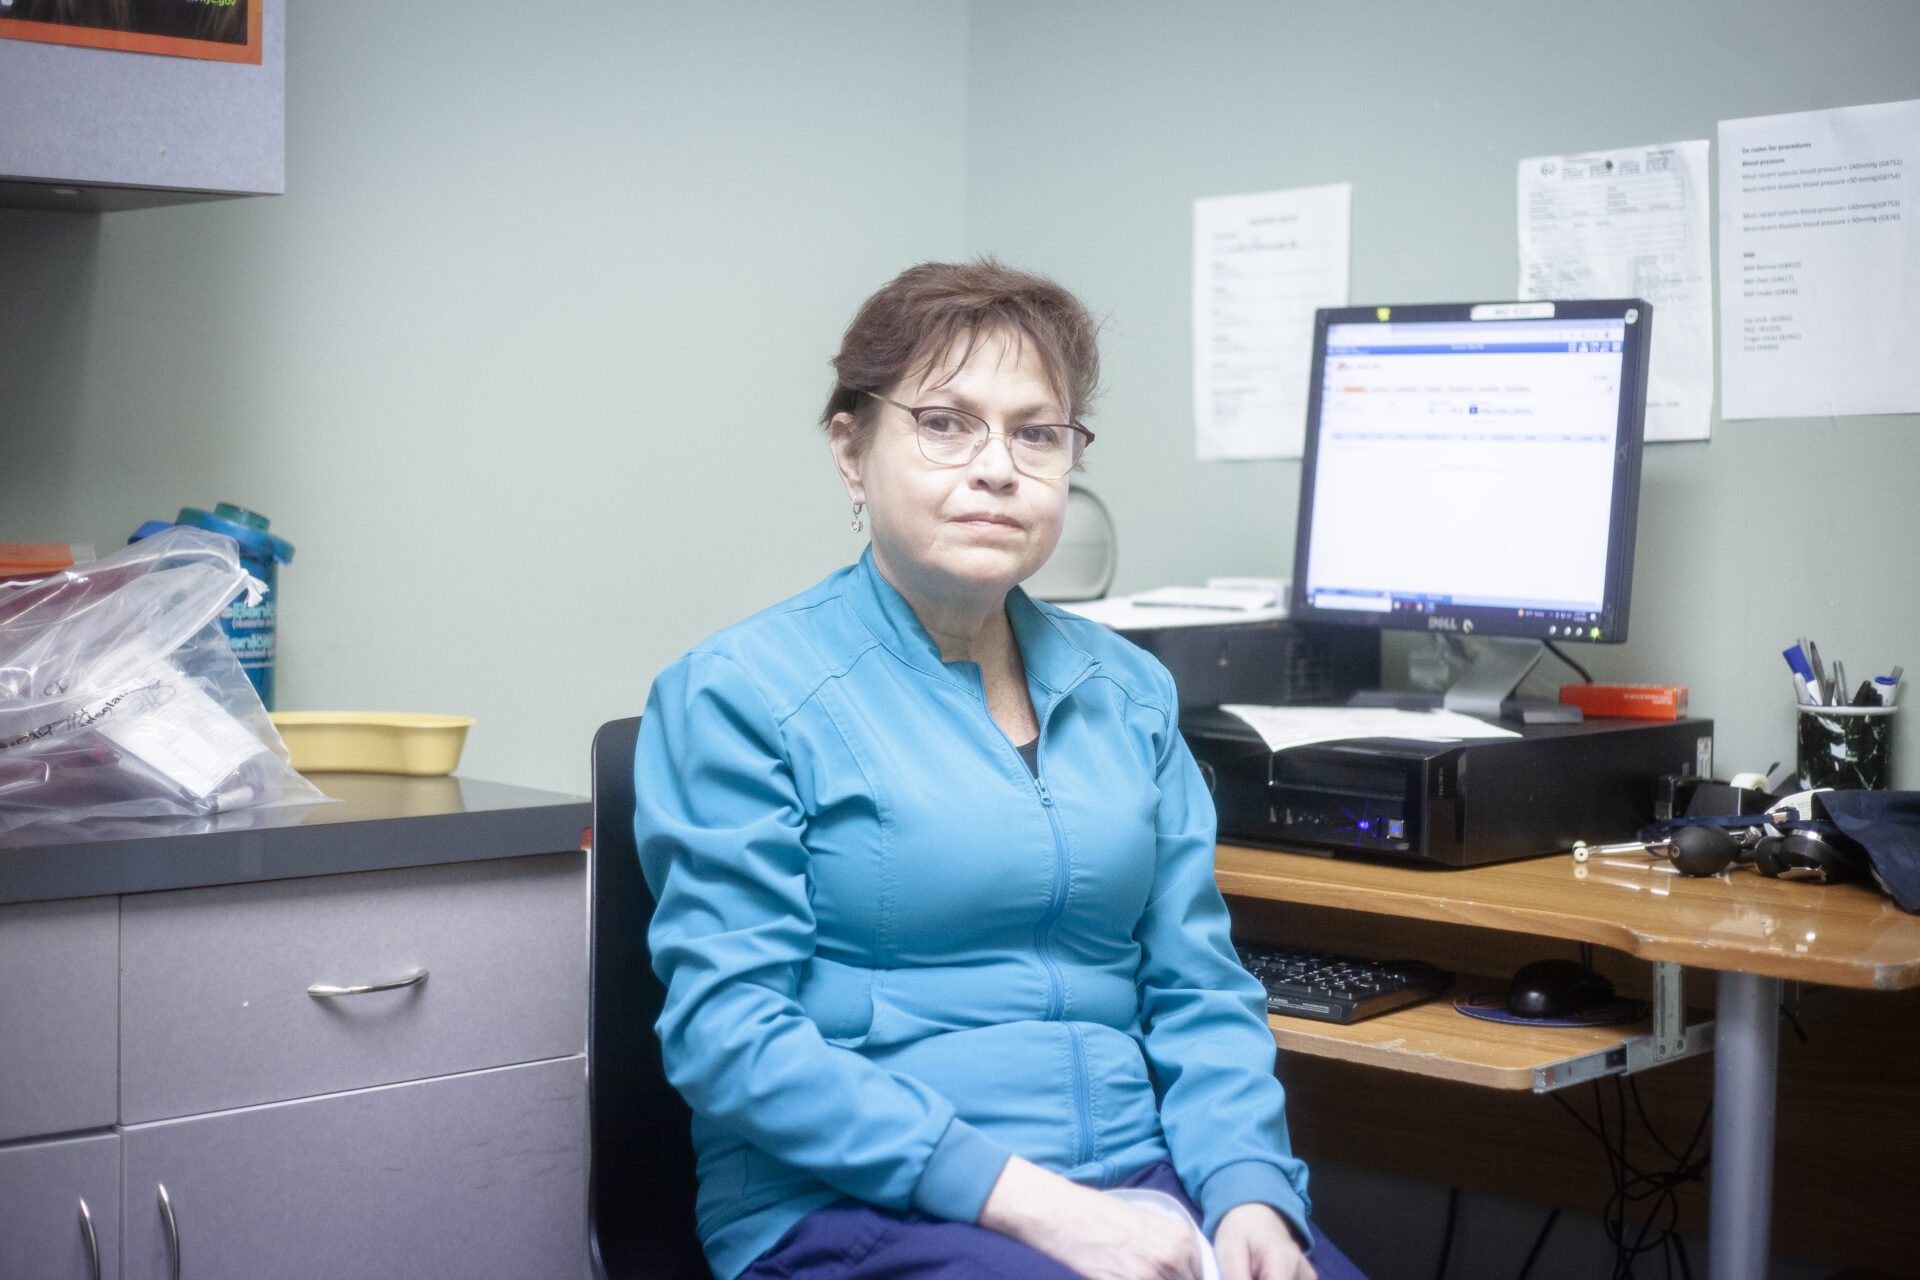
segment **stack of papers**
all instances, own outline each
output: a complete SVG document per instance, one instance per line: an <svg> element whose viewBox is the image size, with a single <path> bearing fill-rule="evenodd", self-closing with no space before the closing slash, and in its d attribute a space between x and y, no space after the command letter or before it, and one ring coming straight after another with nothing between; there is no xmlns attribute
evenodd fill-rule
<svg viewBox="0 0 1920 1280"><path fill-rule="evenodd" d="M1320 742L1370 738L1391 738L1437 742L1520 737L1519 733L1469 716L1444 710L1416 711L1359 707L1258 706L1234 703L1220 708L1250 724L1272 752Z"/></svg>

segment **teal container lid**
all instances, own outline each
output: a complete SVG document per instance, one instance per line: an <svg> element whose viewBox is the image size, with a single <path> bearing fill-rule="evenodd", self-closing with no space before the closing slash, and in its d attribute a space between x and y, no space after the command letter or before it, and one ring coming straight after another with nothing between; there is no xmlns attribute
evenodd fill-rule
<svg viewBox="0 0 1920 1280"><path fill-rule="evenodd" d="M221 502L211 514L199 508L181 507L175 524L199 528L231 537L238 543L243 556L260 562L291 563L295 548L284 539L267 532L270 522L268 518L236 504Z"/></svg>

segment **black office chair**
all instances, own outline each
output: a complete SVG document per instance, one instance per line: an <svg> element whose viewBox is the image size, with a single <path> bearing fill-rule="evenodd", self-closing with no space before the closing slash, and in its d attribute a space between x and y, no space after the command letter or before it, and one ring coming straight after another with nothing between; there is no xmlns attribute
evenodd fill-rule
<svg viewBox="0 0 1920 1280"><path fill-rule="evenodd" d="M666 992L650 968L646 938L655 903L639 868L633 829L635 748L640 720L636 717L605 723L593 740L588 1076L590 1113L589 1244L597 1280L712 1280L694 1230L695 1159L690 1136L691 1110L665 1078L655 1026Z"/></svg>

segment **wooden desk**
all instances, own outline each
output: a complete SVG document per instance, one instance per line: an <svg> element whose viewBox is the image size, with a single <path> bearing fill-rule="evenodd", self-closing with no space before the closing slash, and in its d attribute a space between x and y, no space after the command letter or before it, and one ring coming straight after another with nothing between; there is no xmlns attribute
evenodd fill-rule
<svg viewBox="0 0 1920 1280"><path fill-rule="evenodd" d="M1718 998L1713 1032L1715 1093L1709 1220L1709 1275L1716 1280L1749 1280L1766 1274L1769 1255L1779 1004L1785 979L1873 991L1920 987L1920 921L1868 886L1827 886L1768 880L1743 867L1717 877L1690 879L1661 870L1663 863L1615 857L1576 865L1570 857L1553 857L1461 870L1377 864L1223 845L1217 850L1216 877L1226 895L1597 944L1641 958L1715 971ZM1437 1054L1453 1061L1448 1078L1502 1086L1498 1028L1461 1032L1446 1025L1451 1009L1429 1007L1386 1016L1402 1022L1372 1032L1277 1020L1276 1039L1294 1049L1409 1071ZM1463 1036L1490 1047L1476 1059L1469 1046L1450 1043ZM1522 1042L1515 1060L1524 1064L1533 1050ZM1547 1034L1530 1028L1520 1038Z"/></svg>

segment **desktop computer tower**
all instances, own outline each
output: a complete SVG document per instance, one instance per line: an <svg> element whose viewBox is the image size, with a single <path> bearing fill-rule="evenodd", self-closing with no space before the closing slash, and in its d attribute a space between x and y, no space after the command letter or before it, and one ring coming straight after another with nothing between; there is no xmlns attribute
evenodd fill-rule
<svg viewBox="0 0 1920 1280"><path fill-rule="evenodd" d="M1273 753L1247 724L1215 708L1182 712L1181 727L1216 800L1220 841L1372 856L1399 861L1461 867L1568 851L1577 839L1592 843L1630 839L1654 817L1659 778L1671 774L1711 777L1712 721L1590 720L1580 724L1520 726L1518 738L1437 743L1382 739L1315 744Z"/></svg>
<svg viewBox="0 0 1920 1280"><path fill-rule="evenodd" d="M1273 620L1267 621L1125 630L1125 637L1158 658L1174 677L1181 711L1228 704L1285 705L1339 701L1358 691L1379 686L1381 633L1352 627Z"/></svg>

